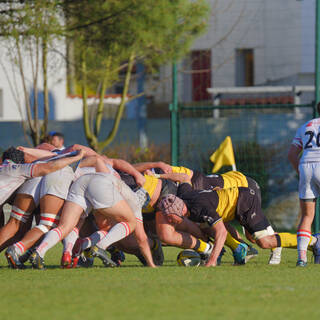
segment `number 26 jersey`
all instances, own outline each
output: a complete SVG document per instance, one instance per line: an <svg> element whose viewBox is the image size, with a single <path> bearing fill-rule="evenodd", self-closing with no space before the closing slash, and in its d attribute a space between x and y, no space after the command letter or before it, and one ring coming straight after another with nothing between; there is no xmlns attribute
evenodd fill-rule
<svg viewBox="0 0 320 320"><path fill-rule="evenodd" d="M320 162L320 118L316 118L311 120L310 120L303 125L298 129L294 138L292 144L304 150L303 151L300 161L300 165L301 163L316 162Z"/></svg>

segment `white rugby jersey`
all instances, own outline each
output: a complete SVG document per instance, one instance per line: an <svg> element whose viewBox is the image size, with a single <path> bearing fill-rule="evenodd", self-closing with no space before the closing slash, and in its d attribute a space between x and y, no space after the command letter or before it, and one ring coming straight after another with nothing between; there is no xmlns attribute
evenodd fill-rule
<svg viewBox="0 0 320 320"><path fill-rule="evenodd" d="M297 131L292 143L303 150L302 156L299 163L314 162L320 162L320 118L316 118L311 120L310 120L300 127Z"/></svg>
<svg viewBox="0 0 320 320"><path fill-rule="evenodd" d="M17 164L10 162L6 162L0 166L0 205L4 203L13 193L18 187L24 183L27 178L33 177L33 170L34 164Z"/></svg>
<svg viewBox="0 0 320 320"><path fill-rule="evenodd" d="M77 170L76 168L75 173L73 181L75 181L80 177L85 174L89 174L97 172L96 171L94 167L77 167ZM120 179L120 177L116 170L114 170L114 169L111 165L107 164L106 165L106 166L110 171L111 174Z"/></svg>

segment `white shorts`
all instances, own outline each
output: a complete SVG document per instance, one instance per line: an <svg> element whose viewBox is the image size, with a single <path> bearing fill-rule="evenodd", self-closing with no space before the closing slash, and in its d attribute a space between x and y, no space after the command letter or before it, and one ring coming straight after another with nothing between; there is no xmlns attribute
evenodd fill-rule
<svg viewBox="0 0 320 320"><path fill-rule="evenodd" d="M302 199L314 199L320 196L320 162L313 162L311 163L303 163L299 165L299 198Z"/></svg>
<svg viewBox="0 0 320 320"><path fill-rule="evenodd" d="M130 188L125 182L120 179L113 176L111 179L118 189L123 198L124 198L132 210L135 216L138 221L142 222L142 206L137 195Z"/></svg>
<svg viewBox="0 0 320 320"><path fill-rule="evenodd" d="M122 200L124 200L119 191L110 178L110 174L103 175L99 174L86 174L77 179L72 185L70 189L69 193L66 200L75 203L82 207L84 211L88 214L92 208L95 209L109 208L114 206L117 203Z"/></svg>
<svg viewBox="0 0 320 320"><path fill-rule="evenodd" d="M40 197L40 191L41 181L43 177L37 177L35 178L29 179L25 181L17 191L17 194L26 194L33 197L35 205L37 206L39 205Z"/></svg>
<svg viewBox="0 0 320 320"><path fill-rule="evenodd" d="M41 182L40 193L40 200L43 196L48 195L53 195L65 200L67 197L69 190L69 188L73 180L74 176L74 172L70 166L67 166L62 169L51 173L43 177Z"/></svg>

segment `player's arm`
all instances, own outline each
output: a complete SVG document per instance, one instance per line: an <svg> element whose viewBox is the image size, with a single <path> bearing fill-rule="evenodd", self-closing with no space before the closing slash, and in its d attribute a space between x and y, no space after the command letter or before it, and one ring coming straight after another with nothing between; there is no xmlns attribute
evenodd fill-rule
<svg viewBox="0 0 320 320"><path fill-rule="evenodd" d="M70 146L69 146L65 149L64 149L62 153L67 153L69 152L83 150L85 155L85 157L90 156L94 156L99 154L92 149L86 146L85 146L78 144L74 144Z"/></svg>
<svg viewBox="0 0 320 320"><path fill-rule="evenodd" d="M29 162L28 159L33 159L32 161L39 159L55 156L57 154L50 151L36 148L31 148L21 146L17 147L17 149L25 153L25 162ZM27 160L26 158L27 156Z"/></svg>
<svg viewBox="0 0 320 320"><path fill-rule="evenodd" d="M222 219L217 222L211 227L213 229L215 242L214 243L214 247L209 259L205 266L208 267L212 266L216 266L217 260L220 253L224 245L226 239L227 233L227 231L222 220Z"/></svg>
<svg viewBox="0 0 320 320"><path fill-rule="evenodd" d="M159 178L167 179L172 180L176 182L183 183L187 183L191 184L191 178L188 174L182 173L166 173L164 174L155 174L156 177Z"/></svg>
<svg viewBox="0 0 320 320"><path fill-rule="evenodd" d="M298 170L300 155L302 148L297 146L298 145L292 144L291 143L288 153L288 159L292 166L296 171L298 173L299 173Z"/></svg>
<svg viewBox="0 0 320 320"><path fill-rule="evenodd" d="M75 155L70 156L46 162L47 163L35 163L33 166L32 175L33 177L42 176L61 169L74 162L78 161L82 159L84 155L84 151L80 150L79 152L75 153Z"/></svg>
<svg viewBox="0 0 320 320"><path fill-rule="evenodd" d="M146 260L148 266L151 267L155 268L156 266L153 261L151 250L148 242L148 238L145 232L142 222L137 221L136 227L134 233L136 239L140 250L142 254Z"/></svg>
<svg viewBox="0 0 320 320"><path fill-rule="evenodd" d="M110 171L106 166L104 161L102 157L98 155L94 155L92 156L85 157L80 161L79 166L80 167L94 167L96 171L97 172L101 172L110 173Z"/></svg>
<svg viewBox="0 0 320 320"><path fill-rule="evenodd" d="M165 173L171 173L172 171L172 167L168 164L164 163L166 162L158 161L160 162L151 162L137 163L132 165L140 172L143 172L147 170L149 170L153 168L159 168Z"/></svg>
<svg viewBox="0 0 320 320"><path fill-rule="evenodd" d="M129 174L133 176L136 182L139 186L143 186L145 183L145 179L143 175L129 163L126 161L122 159L111 159L107 158L110 163L114 169L120 170Z"/></svg>

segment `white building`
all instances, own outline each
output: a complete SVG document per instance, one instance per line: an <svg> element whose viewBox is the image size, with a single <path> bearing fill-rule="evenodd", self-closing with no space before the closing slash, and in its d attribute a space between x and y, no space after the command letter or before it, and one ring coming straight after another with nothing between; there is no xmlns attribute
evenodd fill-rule
<svg viewBox="0 0 320 320"><path fill-rule="evenodd" d="M315 55L315 1L277 0L227 0L221 1L211 0L211 14L210 25L206 34L195 41L189 58L178 64L178 87L179 101L189 102L191 101L210 100L211 96L207 94L206 88L211 87L255 86L266 85L314 85ZM159 102L165 97L167 102L171 102L171 82L161 82L155 94L155 100ZM160 78L170 78L171 70L171 64L161 69Z"/></svg>
<svg viewBox="0 0 320 320"><path fill-rule="evenodd" d="M223 87L269 85L312 85L314 81L315 55L315 0L298 1L294 0L210 0L211 6L211 17L207 33L197 39L193 45L189 58L178 64L179 100L184 102L195 101L212 100L211 95L205 90L209 87ZM51 52L49 59L50 70L49 75L50 100L52 110L51 119L58 120L67 120L80 119L82 115L82 104L81 99L68 96L66 80L66 66L63 57L55 52ZM4 45L0 49L0 121L20 121L21 117L25 118L23 91L17 68L13 68ZM171 88L171 65L161 67L158 75L148 76L145 85L148 96L153 96L155 103L169 103L172 97ZM25 74L32 74L31 64L25 56ZM27 88L31 93L33 86L32 79L28 78ZM137 84L133 82L131 86L132 91L136 90ZM38 87L41 92L41 78ZM65 49L60 43L61 51Z"/></svg>

